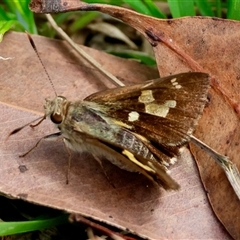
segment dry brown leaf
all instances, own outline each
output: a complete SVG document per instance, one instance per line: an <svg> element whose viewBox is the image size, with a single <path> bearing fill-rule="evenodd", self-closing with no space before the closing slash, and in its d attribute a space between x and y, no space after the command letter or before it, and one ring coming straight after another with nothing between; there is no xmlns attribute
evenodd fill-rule
<svg viewBox="0 0 240 240"><path fill-rule="evenodd" d="M111 15L122 20L142 33L150 42L154 48L156 58L161 75L164 76L171 74L188 71L200 71L209 73L212 78L212 88L210 92L211 100L209 105L206 109L196 131L195 136L203 141L219 152L227 155L240 167L239 152L239 139L240 133L239 122L240 110L239 106L240 98L239 92L240 86L240 59L240 40L239 33L240 23L236 21L232 21L220 19L199 17L191 18L184 18L172 20L162 20L142 15L129 10L107 5L95 4L87 4L76 1L64 1L64 4L54 5L56 11L77 10L97 10ZM192 150L197 160L201 176L209 198L215 213L234 238L240 239L240 206L239 201L227 180L224 173L204 152L193 146ZM34 5L32 0L32 7L36 10L47 12L53 12L52 5ZM38 4L45 1L37 1Z"/></svg>
<svg viewBox="0 0 240 240"><path fill-rule="evenodd" d="M183 154L182 159L172 169L172 174L181 185L181 190L176 192L167 192L147 180L143 176L121 170L109 163L104 164L110 180L115 184L115 188L108 182L98 164L88 155L81 156L73 153L72 166L70 173L70 184L66 185L67 154L61 141L53 142L45 141L33 152L24 158L19 158L18 155L28 150L41 137L56 131L53 127L51 122L46 121L34 130L27 128L6 140L7 135L14 129L35 118L40 115L34 111L41 111L44 103L44 98L53 96L53 92L37 59L24 34L16 33L8 33L1 44L1 56L15 58L10 60L1 62L1 85L0 89L1 113L0 176L0 192L8 197L21 198L35 203L92 217L123 229L127 228L141 236L145 236L151 239L201 238L216 239L230 239L227 233L215 217L207 200L206 195L201 185L196 167L187 150ZM86 67L70 53L62 42L47 39L40 37L33 37L58 93L70 99L80 99L102 88L99 82L100 75ZM116 75L133 82L133 78L139 81L156 77L156 73L137 63L124 60L88 49L91 54Z"/></svg>

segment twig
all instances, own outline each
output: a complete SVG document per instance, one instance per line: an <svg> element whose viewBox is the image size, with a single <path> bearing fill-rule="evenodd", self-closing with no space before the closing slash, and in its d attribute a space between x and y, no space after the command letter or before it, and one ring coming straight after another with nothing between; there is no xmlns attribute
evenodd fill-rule
<svg viewBox="0 0 240 240"><path fill-rule="evenodd" d="M105 76L116 86L124 86L124 84L113 75L107 71L104 70L100 64L83 50L80 46L73 42L73 41L56 23L50 14L45 14L49 22L58 34L71 45L76 52L93 66L97 69Z"/></svg>
<svg viewBox="0 0 240 240"><path fill-rule="evenodd" d="M121 235L120 233L117 233L109 229L86 218L81 215L82 214L71 213L69 217L69 221L72 222L80 222L90 227L99 231L107 236L108 236L115 240L135 240L135 238L130 237Z"/></svg>

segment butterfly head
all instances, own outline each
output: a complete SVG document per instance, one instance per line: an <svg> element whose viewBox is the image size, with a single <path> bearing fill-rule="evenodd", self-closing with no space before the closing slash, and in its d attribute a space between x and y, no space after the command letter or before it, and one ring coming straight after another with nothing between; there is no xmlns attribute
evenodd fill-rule
<svg viewBox="0 0 240 240"><path fill-rule="evenodd" d="M44 106L45 112L45 116L50 118L53 123L57 124L61 124L65 117L66 113L67 104L68 102L66 98L62 96L57 96L56 98L52 100L46 99L46 102Z"/></svg>

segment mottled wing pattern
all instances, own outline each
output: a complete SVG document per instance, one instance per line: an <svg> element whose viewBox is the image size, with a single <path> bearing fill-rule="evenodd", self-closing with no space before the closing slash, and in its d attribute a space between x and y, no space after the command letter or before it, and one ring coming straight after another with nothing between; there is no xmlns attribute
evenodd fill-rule
<svg viewBox="0 0 240 240"><path fill-rule="evenodd" d="M123 122L132 127L131 130L158 144L163 147L167 146L171 147L181 145L189 140L189 136L193 131L202 112L207 99L207 93L209 86L209 78L207 74L203 73L191 72L170 76L160 79L148 81L137 85L113 89L91 95L84 100L91 101L103 104L109 106L108 116Z"/></svg>
<svg viewBox="0 0 240 240"><path fill-rule="evenodd" d="M189 136L193 131L198 120L201 115L207 99L207 93L209 86L209 75L202 73L185 73L154 80L131 86L113 89L108 90L91 95L83 101L98 103L96 108L90 104L86 108L88 117L94 113L96 115L101 118L102 123L109 129L109 132L114 133L114 129L116 130L113 141L99 135L96 140L99 144L105 144L105 147L109 147L123 158L126 166L136 166L135 170L142 173L149 178L159 183L166 189L176 189L180 186L166 173L166 166L175 162L178 155L180 147L189 140Z"/></svg>

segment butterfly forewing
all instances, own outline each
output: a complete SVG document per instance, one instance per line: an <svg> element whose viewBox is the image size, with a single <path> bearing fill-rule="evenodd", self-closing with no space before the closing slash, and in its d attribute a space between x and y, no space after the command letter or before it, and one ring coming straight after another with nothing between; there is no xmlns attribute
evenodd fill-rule
<svg viewBox="0 0 240 240"><path fill-rule="evenodd" d="M107 115L123 122L132 127L132 130L164 146L178 146L189 140L189 135L192 133L205 105L207 98L207 93L209 86L209 79L207 74L203 73L190 73L179 74L160 79L148 81L134 86L112 89L88 96L85 100L100 103L109 107Z"/></svg>

